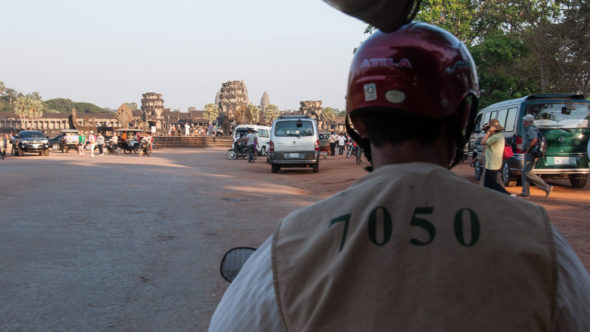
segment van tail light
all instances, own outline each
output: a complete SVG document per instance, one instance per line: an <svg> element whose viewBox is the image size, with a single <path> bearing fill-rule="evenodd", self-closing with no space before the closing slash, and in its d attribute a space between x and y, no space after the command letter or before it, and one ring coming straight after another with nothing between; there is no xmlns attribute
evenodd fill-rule
<svg viewBox="0 0 590 332"><path fill-rule="evenodd" d="M523 153L522 148L523 140L521 136L516 136L516 153Z"/></svg>
<svg viewBox="0 0 590 332"><path fill-rule="evenodd" d="M319 140L316 140L314 147L315 151L318 151L319 153Z"/></svg>
<svg viewBox="0 0 590 332"><path fill-rule="evenodd" d="M269 152L274 152L274 143L273 141L269 141Z"/></svg>

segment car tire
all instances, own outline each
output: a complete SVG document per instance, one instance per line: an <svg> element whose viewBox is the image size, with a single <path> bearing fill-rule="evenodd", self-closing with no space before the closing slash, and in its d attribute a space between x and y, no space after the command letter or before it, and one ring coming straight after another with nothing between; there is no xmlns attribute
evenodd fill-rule
<svg viewBox="0 0 590 332"><path fill-rule="evenodd" d="M483 174L483 166L481 165L481 161L478 159L477 158L474 162L474 166L475 178L477 181L480 181Z"/></svg>
<svg viewBox="0 0 590 332"><path fill-rule="evenodd" d="M588 178L588 176L582 177L575 175L569 175L569 179L570 183L573 188L583 188L586 186Z"/></svg>
<svg viewBox="0 0 590 332"><path fill-rule="evenodd" d="M56 151L60 149L60 145L56 143L55 143L50 147L55 151Z"/></svg>
<svg viewBox="0 0 590 332"><path fill-rule="evenodd" d="M318 173L319 171L319 164L315 164L317 165L312 166L312 173Z"/></svg>
<svg viewBox="0 0 590 332"><path fill-rule="evenodd" d="M502 168L500 169L501 173L501 180L505 187L509 187L511 182L510 169L508 164L505 160L502 164Z"/></svg>
<svg viewBox="0 0 590 332"><path fill-rule="evenodd" d="M279 169L280 171L280 166L278 165L271 165L271 172L274 173L278 173Z"/></svg>

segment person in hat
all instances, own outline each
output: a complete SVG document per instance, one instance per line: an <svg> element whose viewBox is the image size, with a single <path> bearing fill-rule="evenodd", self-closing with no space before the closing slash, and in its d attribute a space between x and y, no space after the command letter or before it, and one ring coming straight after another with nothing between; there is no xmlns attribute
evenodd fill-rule
<svg viewBox="0 0 590 332"><path fill-rule="evenodd" d="M498 191L505 194L511 194L506 189L500 177L501 175L499 172L502 166L503 160L503 155L505 144L505 139L502 133L505 127L502 127L497 119L491 119L483 128L486 134L480 143L485 146L485 173L483 186Z"/></svg>
<svg viewBox="0 0 590 332"><path fill-rule="evenodd" d="M376 32L359 47L352 60L346 97L347 131L362 147L371 165L370 173L343 191L307 207L294 211L279 221L275 232L250 256L225 293L211 320L209 331L590 331L590 276L566 240L551 224L544 208L473 184L449 170L462 159L463 149L471 133L477 109L479 87L475 64L468 49L451 33L428 24L412 22L391 33Z"/></svg>
<svg viewBox="0 0 590 332"><path fill-rule="evenodd" d="M538 157L537 153L539 148L538 144L539 130L534 124L535 116L528 114L522 118L524 127L525 128L523 137L522 150L525 154L521 180L522 184L522 192L518 195L527 199L530 195L530 182L533 182L537 187L545 192L545 198L548 198L554 186L548 184L539 176L533 173L532 172Z"/></svg>

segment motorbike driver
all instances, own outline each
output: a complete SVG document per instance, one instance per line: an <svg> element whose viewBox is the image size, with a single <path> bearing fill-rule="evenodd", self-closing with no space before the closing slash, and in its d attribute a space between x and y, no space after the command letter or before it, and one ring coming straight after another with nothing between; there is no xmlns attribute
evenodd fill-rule
<svg viewBox="0 0 590 332"><path fill-rule="evenodd" d="M219 303L210 325L210 331L520 331L590 331L590 277L574 252L560 233L551 224L543 207L471 184L448 170L459 161L475 115L479 90L475 65L466 47L447 31L422 23L410 23L391 33L376 32L355 53L349 76L346 110L354 126L348 131L364 150L374 170L351 187L338 194L305 208L295 211L280 221L274 234L266 240L248 260Z"/></svg>

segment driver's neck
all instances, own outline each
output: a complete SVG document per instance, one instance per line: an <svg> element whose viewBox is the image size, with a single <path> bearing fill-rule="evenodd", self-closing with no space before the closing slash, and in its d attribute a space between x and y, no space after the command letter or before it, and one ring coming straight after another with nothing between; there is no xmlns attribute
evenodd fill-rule
<svg viewBox="0 0 590 332"><path fill-rule="evenodd" d="M392 164L416 162L421 162L430 163L442 166L447 168L454 153L454 145L440 137L432 143L425 144L417 140L411 140L398 144L386 144L380 147L376 147L371 144L371 151L373 166L375 169L385 165Z"/></svg>

